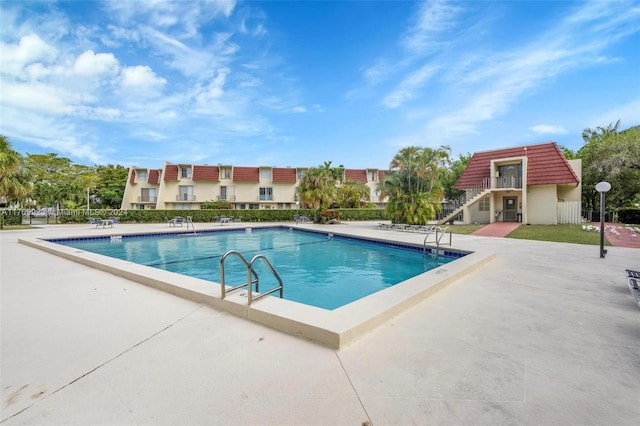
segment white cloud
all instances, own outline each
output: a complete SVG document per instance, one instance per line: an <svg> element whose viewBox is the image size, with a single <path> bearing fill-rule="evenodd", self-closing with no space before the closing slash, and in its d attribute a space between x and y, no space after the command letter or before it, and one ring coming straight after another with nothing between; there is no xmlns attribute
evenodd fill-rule
<svg viewBox="0 0 640 426"><path fill-rule="evenodd" d="M82 53L76 60L74 66L74 70L76 74L89 77L96 76L100 76L104 74L108 74L113 75L117 73L119 69L119 63L111 53L103 53L95 54L91 49Z"/></svg>
<svg viewBox="0 0 640 426"><path fill-rule="evenodd" d="M569 132L566 129L558 125L540 124L530 127L529 129L534 132L538 134L565 134Z"/></svg>
<svg viewBox="0 0 640 426"><path fill-rule="evenodd" d="M604 127L613 124L620 120L619 130L623 130L631 127L640 125L640 96L608 111L601 113L597 117L590 119L590 123L589 126L584 126L589 128Z"/></svg>
<svg viewBox="0 0 640 426"><path fill-rule="evenodd" d="M206 86L196 88L191 96L192 96L196 104L196 111L205 114L227 115L229 111L228 107L223 104L222 99L225 93L225 85L227 76L231 71L227 68L221 68L216 70L216 74Z"/></svg>
<svg viewBox="0 0 640 426"><path fill-rule="evenodd" d="M57 53L56 49L48 44L35 34L31 34L22 37L17 44L0 44L0 49L2 52L2 72L16 76L20 76L23 70L27 65L35 63L50 63L56 59Z"/></svg>
<svg viewBox="0 0 640 426"><path fill-rule="evenodd" d="M442 112L427 122L426 132L432 132L439 129L454 129L458 132L472 134L477 132L476 124L495 119L509 110L524 94L533 92L543 83L568 71L600 63L602 58L601 51L621 37L614 29L638 15L640 8L622 13L625 5L616 3L607 3L609 7L595 7L579 3L583 7L576 10L568 18L561 20L533 41L516 47L508 52L485 56L481 61L476 59L470 63L467 57L450 68L455 80L450 80L451 87L445 87L449 94L448 105L443 105ZM590 21L597 20L597 26ZM584 23L584 27L577 24ZM457 69L459 66L464 72Z"/></svg>
<svg viewBox="0 0 640 426"><path fill-rule="evenodd" d="M148 66L142 66L124 67L121 73L121 83L124 88L145 91L154 90L163 86L167 83L166 79L157 76L153 70Z"/></svg>
<svg viewBox="0 0 640 426"><path fill-rule="evenodd" d="M34 111L58 115L61 114L71 114L76 110L71 103L78 100L77 96L60 88L38 83L32 83L28 84L20 83L2 82L2 104L14 108L19 108L28 111Z"/></svg>
<svg viewBox="0 0 640 426"><path fill-rule="evenodd" d="M408 101L419 95L419 89L438 71L438 67L428 64L410 74L405 80L403 80L393 92L389 94L383 99L382 103L389 108L396 108Z"/></svg>
<svg viewBox="0 0 640 426"><path fill-rule="evenodd" d="M451 0L435 0L433 1L423 2L416 17L416 23L408 30L403 38L402 42L405 47L411 51L418 52L432 51L439 47L445 40L444 35L457 24L457 18L464 9Z"/></svg>
<svg viewBox="0 0 640 426"><path fill-rule="evenodd" d="M297 113L303 113L307 112L307 108L303 106L297 106L292 108L292 112Z"/></svg>

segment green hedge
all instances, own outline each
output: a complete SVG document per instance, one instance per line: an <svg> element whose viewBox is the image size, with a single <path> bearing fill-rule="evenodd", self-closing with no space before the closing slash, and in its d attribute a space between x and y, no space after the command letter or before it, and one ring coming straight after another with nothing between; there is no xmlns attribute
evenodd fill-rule
<svg viewBox="0 0 640 426"><path fill-rule="evenodd" d="M165 222L165 218L172 218L176 216L186 217L190 215L195 223L214 222L221 216L239 218L244 222L291 222L295 214L305 215L316 223L319 217L319 211L314 209L268 210L201 209L195 210L123 210L93 209L89 211L85 210L61 210L59 216L60 223L87 223L90 217L105 219L111 217L117 217L121 223L160 223ZM365 209L339 209L341 221L355 221L384 220L384 210L363 208Z"/></svg>
<svg viewBox="0 0 640 426"><path fill-rule="evenodd" d="M618 220L620 223L631 224L640 224L640 209L636 208L626 208L618 210Z"/></svg>
<svg viewBox="0 0 640 426"><path fill-rule="evenodd" d="M23 217L23 211L20 209L13 209L11 210L2 210L2 216L1 220L3 225L21 225Z"/></svg>

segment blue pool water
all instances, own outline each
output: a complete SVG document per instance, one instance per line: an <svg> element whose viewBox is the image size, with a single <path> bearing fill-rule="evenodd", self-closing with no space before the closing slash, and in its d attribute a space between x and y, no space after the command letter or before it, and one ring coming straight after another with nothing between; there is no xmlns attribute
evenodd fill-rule
<svg viewBox="0 0 640 426"><path fill-rule="evenodd" d="M126 236L116 239L102 238L58 240L54 242L83 250L210 281L220 282L220 257L229 250L238 250L248 261L257 254L265 255L284 282L284 298L290 300L331 310L349 303L449 262L455 258L423 256L421 250L409 246L376 242L315 232L301 231L284 228L267 228L263 229L204 232L197 235L183 234L165 234L150 236ZM225 259L225 279L228 286L239 284L247 280L246 267L234 255ZM277 281L262 262L256 262L254 266L260 278L260 290L264 291L277 286Z"/></svg>

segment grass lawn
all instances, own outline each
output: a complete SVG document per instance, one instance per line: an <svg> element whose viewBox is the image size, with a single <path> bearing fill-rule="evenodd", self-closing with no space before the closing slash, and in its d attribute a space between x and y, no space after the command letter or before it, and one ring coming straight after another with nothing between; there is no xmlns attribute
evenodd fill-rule
<svg viewBox="0 0 640 426"><path fill-rule="evenodd" d="M479 229L483 227L485 225L445 225L449 227L452 233L459 234L468 235Z"/></svg>
<svg viewBox="0 0 640 426"><path fill-rule="evenodd" d="M4 225L2 230L11 230L28 229L35 228L35 227L28 225Z"/></svg>
<svg viewBox="0 0 640 426"><path fill-rule="evenodd" d="M597 232L583 230L581 225L577 224L563 224L559 225L522 225L505 237L510 238L534 240L570 243L596 245L600 245L600 234ZM606 237L604 242L606 246L611 246Z"/></svg>

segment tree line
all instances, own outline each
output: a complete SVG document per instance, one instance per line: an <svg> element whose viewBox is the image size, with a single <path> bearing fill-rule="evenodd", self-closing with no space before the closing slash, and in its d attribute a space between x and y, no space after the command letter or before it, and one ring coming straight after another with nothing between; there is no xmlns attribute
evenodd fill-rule
<svg viewBox="0 0 640 426"><path fill-rule="evenodd" d="M54 153L22 155L13 150L9 138L0 134L0 204L8 205L20 203L22 207L97 208L120 208L129 169L119 165L79 165ZM451 158L449 145L436 148L411 146L401 149L393 158L376 192L379 199L387 199L386 216L396 222L411 224L424 224L437 217L443 201L455 198L462 193L453 187L472 157L470 153ZM619 131L619 121L606 127L587 128L582 133L584 144L577 152L561 147L567 159L582 158L582 187L583 209L598 210L599 197L594 185L601 181L608 181L613 188L607 195L607 205L613 209L640 205L640 125ZM306 170L297 189L297 201L302 207L319 209L377 207L371 200L369 188L362 182L343 181L343 167L333 167L330 160Z"/></svg>
<svg viewBox="0 0 640 426"><path fill-rule="evenodd" d="M13 149L7 136L0 135L0 204L5 206L18 205L22 208L37 208L48 207L74 209L79 208L95 208L120 209L129 169L119 165L100 165L88 166L73 163L69 158L60 157L55 153L22 155Z"/></svg>

